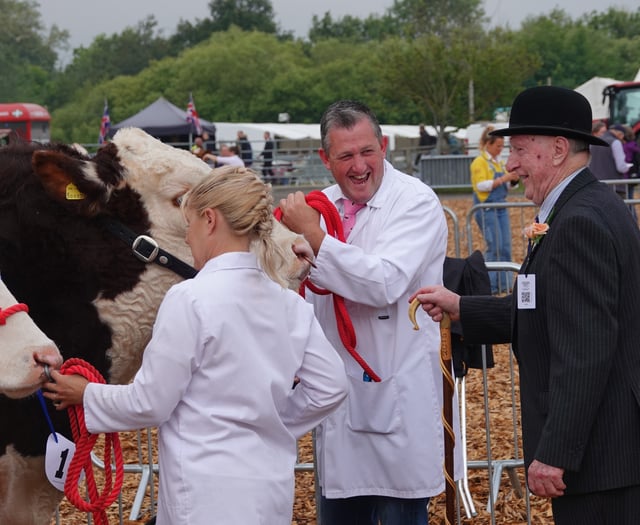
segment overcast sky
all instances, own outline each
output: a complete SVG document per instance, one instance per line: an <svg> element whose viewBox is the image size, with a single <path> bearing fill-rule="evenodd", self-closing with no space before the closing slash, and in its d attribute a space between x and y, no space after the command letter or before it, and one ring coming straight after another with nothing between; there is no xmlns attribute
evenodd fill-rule
<svg viewBox="0 0 640 525"><path fill-rule="evenodd" d="M40 0L40 10L43 22L47 28L54 24L70 32L71 47L88 46L97 35L119 33L128 26L133 26L150 14L154 14L165 37L173 33L180 18L193 21L197 18L206 18L209 14L208 6L209 0L191 0L172 2L153 0L112 0L99 2L88 0ZM393 0L272 0L276 21L282 30L291 31L298 37L306 37L314 14L321 17L329 10L334 19L347 15L365 18L370 14L382 14L393 5ZM638 0L537 0L533 2L522 0L484 0L485 13L493 19L493 25L507 25L516 30L523 19L530 15L548 14L554 8L560 6L573 18L592 11L604 12L609 7L624 8L634 12L638 7Z"/></svg>

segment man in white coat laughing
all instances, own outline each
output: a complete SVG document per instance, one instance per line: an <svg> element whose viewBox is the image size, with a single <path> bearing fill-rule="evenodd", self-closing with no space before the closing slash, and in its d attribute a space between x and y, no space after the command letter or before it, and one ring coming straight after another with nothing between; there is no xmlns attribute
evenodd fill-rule
<svg viewBox="0 0 640 525"><path fill-rule="evenodd" d="M317 456L322 494L320 511L321 525L423 525L428 522L428 499L444 491L445 483L443 472L442 377L439 362L440 338L438 326L424 318L421 331L414 331L407 315L408 298L419 283L442 282L447 240L447 227L443 210L435 193L419 180L395 170L385 159L387 143L375 116L366 105L354 101L339 101L330 106L321 119L322 148L319 155L338 183L323 191L343 217L356 216L355 225L347 227L344 243L325 233L326 226L301 192L291 194L280 202L284 225L304 235L318 257L310 275L312 283L344 298L357 338L356 350L377 377L373 379L344 347L339 334L331 295L307 294L326 334L343 357L350 383L349 398L317 430ZM457 478L461 473L461 463L457 461Z"/></svg>

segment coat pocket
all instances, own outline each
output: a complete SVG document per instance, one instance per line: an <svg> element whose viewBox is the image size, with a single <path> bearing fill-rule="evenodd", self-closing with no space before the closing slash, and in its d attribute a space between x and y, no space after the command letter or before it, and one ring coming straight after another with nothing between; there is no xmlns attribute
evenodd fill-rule
<svg viewBox="0 0 640 525"><path fill-rule="evenodd" d="M361 377L354 377L349 375L350 391L347 400L347 419L349 428L355 432L366 432L384 434L388 434L398 430L400 423L400 412L398 406L398 393L395 378L392 377L380 382L371 382L363 381Z"/></svg>

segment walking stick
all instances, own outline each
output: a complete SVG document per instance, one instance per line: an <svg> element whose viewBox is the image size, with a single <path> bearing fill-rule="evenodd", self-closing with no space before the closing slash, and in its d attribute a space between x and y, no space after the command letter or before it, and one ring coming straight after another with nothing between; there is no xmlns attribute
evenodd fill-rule
<svg viewBox="0 0 640 525"><path fill-rule="evenodd" d="M454 480L454 458L453 451L455 443L455 438L452 424L453 420L453 404L454 382L451 370L452 356L451 333L450 328L451 324L449 315L444 313L440 325L441 342L440 361L443 377L443 407L442 418L444 430L444 448L445 454L444 469L446 488L446 508L445 525L453 525L456 521L455 509L456 497L456 484Z"/></svg>
<svg viewBox="0 0 640 525"><path fill-rule="evenodd" d="M454 480L454 458L453 451L455 443L455 438L453 428L453 411L454 381L451 370L452 361L451 326L450 316L445 312L440 323L441 344L440 355L440 362L443 378L443 402L442 419L444 431L444 451L445 455L444 462L446 508L445 525L453 525L457 522L455 508L456 502L456 484ZM419 330L419 326L416 320L416 312L421 303L415 298L409 308L409 317L415 330Z"/></svg>

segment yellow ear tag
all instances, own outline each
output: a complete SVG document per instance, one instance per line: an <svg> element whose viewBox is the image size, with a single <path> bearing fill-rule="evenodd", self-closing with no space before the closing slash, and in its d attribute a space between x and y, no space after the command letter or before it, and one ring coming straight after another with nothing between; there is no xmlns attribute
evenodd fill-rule
<svg viewBox="0 0 640 525"><path fill-rule="evenodd" d="M85 196L77 187L74 183L69 183L66 187L66 200L84 200Z"/></svg>

